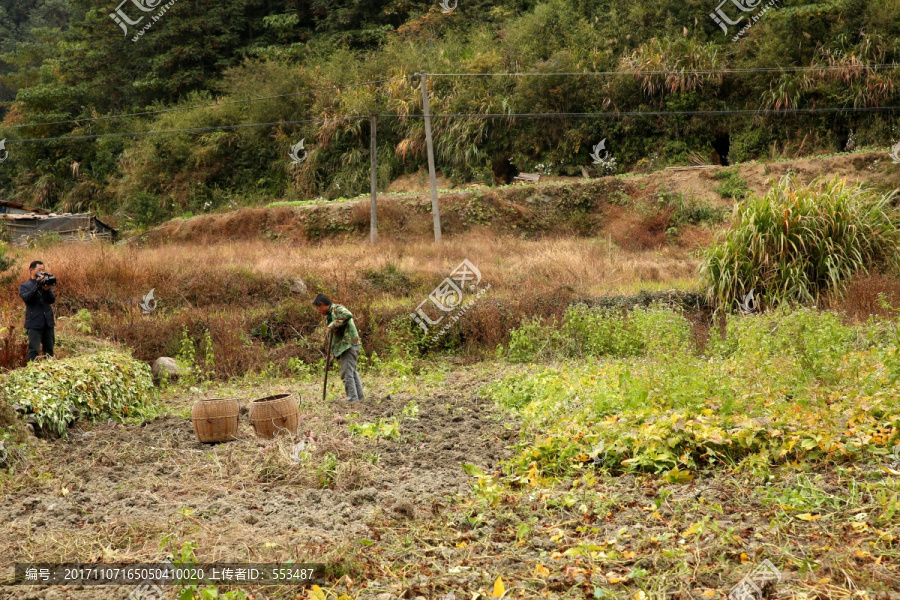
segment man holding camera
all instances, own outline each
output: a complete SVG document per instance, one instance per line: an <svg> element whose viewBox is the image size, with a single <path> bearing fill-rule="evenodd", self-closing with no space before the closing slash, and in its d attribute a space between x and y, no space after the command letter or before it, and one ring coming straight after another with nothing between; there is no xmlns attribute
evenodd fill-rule
<svg viewBox="0 0 900 600"><path fill-rule="evenodd" d="M20 295L26 304L25 327L27 331L29 344L27 362L34 360L40 353L42 346L44 355L53 356L55 340L55 328L54 314L51 306L55 301L55 294L52 287L56 282L56 278L45 271L45 266L41 261L35 260L29 265L31 278L27 281L20 284Z"/></svg>

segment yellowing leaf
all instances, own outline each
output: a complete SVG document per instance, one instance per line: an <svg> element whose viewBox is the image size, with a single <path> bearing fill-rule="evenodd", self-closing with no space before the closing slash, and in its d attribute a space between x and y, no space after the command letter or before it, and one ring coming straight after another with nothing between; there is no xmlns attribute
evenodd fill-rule
<svg viewBox="0 0 900 600"><path fill-rule="evenodd" d="M820 515L815 515L808 513L797 514L796 517L797 519L805 521L813 521L820 518Z"/></svg>
<svg viewBox="0 0 900 600"><path fill-rule="evenodd" d="M670 483L680 484L687 483L694 479L695 476L686 470L680 470L676 467L667 472L664 477L664 480Z"/></svg>
<svg viewBox="0 0 900 600"><path fill-rule="evenodd" d="M698 532L702 532L703 526L703 522L701 521L692 525L686 530L681 534L686 537L686 536L697 534Z"/></svg>
<svg viewBox="0 0 900 600"><path fill-rule="evenodd" d="M625 551L623 554L624 558L629 559L633 559L636 557L637 553L633 551Z"/></svg>
<svg viewBox="0 0 900 600"><path fill-rule="evenodd" d="M492 597L498 598L502 597L505 593L505 587L501 577L499 575L494 584L492 595Z"/></svg>
<svg viewBox="0 0 900 600"><path fill-rule="evenodd" d="M548 569L541 564L537 564L535 567L534 574L537 577L544 577L549 576L550 572Z"/></svg>
<svg viewBox="0 0 900 600"><path fill-rule="evenodd" d="M741 553L740 556L741 563L746 563L750 561L750 560L749 556L745 553Z"/></svg>
<svg viewBox="0 0 900 600"><path fill-rule="evenodd" d="M457 548L464 548L467 546L467 542L466 541L463 541L458 543L456 545Z"/></svg>
<svg viewBox="0 0 900 600"><path fill-rule="evenodd" d="M633 597L634 599L635 600L646 600L647 596L645 592L643 590L639 590L639 591L635 593Z"/></svg>
<svg viewBox="0 0 900 600"><path fill-rule="evenodd" d="M317 585L314 585L308 592L308 600L327 600L325 592Z"/></svg>
<svg viewBox="0 0 900 600"><path fill-rule="evenodd" d="M530 485L535 485L537 481L537 477L536 473L537 467L537 463L533 462L529 471L527 475L527 479L529 480Z"/></svg>
<svg viewBox="0 0 900 600"><path fill-rule="evenodd" d="M715 596L716 595L716 591L712 589L706 589L702 594L703 596L707 598L711 598Z"/></svg>

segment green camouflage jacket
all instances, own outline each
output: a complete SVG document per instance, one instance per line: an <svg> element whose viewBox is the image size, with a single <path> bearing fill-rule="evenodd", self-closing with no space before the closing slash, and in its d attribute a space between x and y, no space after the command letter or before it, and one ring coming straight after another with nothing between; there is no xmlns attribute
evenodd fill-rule
<svg viewBox="0 0 900 600"><path fill-rule="evenodd" d="M345 307L339 304L332 304L329 310L326 314L326 322L328 326L333 326L332 343L332 354L336 357L354 345L361 345L359 335L353 319L352 313Z"/></svg>

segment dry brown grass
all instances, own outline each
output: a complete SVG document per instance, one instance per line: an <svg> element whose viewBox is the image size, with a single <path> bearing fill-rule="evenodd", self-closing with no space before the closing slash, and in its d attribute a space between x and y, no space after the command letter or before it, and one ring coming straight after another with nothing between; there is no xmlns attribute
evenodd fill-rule
<svg viewBox="0 0 900 600"><path fill-rule="evenodd" d="M553 238L534 241L482 233L446 240L440 246L424 241L385 240L373 248L367 244L328 241L318 244L292 244L254 240L223 243L215 245L173 244L158 247L112 246L101 244L59 244L43 250L20 251L21 261L38 257L61 279L60 300L65 303L67 296L99 305L132 300L134 304L152 287L159 298L180 299L187 307L217 304L236 295L266 295L279 293L270 287L294 276L327 282L328 287L350 289L365 271L385 269L389 264L410 275L424 278L426 287L435 285L466 257L495 288L514 292L524 286L537 288L570 286L580 295L618 293L644 281L693 279L698 262L677 248L633 252L609 246L605 238ZM18 293L17 285L4 288L4 304L8 306ZM227 290L236 272L245 288L241 290ZM19 282L27 277L27 268L22 269ZM256 277L257 286L247 285Z"/></svg>
<svg viewBox="0 0 900 600"><path fill-rule="evenodd" d="M867 320L870 316L895 317L898 312L890 307L900 307L900 279L895 275L877 274L862 274L854 277L848 284L844 294L840 299L829 298L825 304L827 308L843 312L850 321L859 322ZM880 295L889 307L882 306Z"/></svg>
<svg viewBox="0 0 900 600"><path fill-rule="evenodd" d="M315 362L320 356L320 318L310 304L315 293L324 292L356 313L365 349L382 355L410 342L416 329L408 315L466 257L481 271L483 284L492 284L488 295L447 334L444 347L477 354L506 341L510 330L529 317L559 315L571 300L650 289L692 287L697 264L683 249L667 247L652 251L628 251L610 245L609 239L561 237L531 240L499 235L484 230L461 237L448 237L440 246L424 240L385 240L373 248L367 244L327 241L318 244L246 240L211 245L182 243L159 246L112 246L99 243L61 244L38 250L20 251L21 264L37 258L59 277L57 315L65 319L84 307L93 314L95 333L133 347L137 356L146 360L176 353L184 329L199 346L207 330L212 337L218 376L238 375L274 364L283 366L292 356ZM0 291L0 310L11 325L21 319L22 304L14 284ZM160 306L149 318L140 314L139 301L152 287ZM291 294L288 283L297 276L309 285L306 294ZM404 284L390 287L380 282L379 275L399 272ZM27 277L27 269L23 269L19 282Z"/></svg>

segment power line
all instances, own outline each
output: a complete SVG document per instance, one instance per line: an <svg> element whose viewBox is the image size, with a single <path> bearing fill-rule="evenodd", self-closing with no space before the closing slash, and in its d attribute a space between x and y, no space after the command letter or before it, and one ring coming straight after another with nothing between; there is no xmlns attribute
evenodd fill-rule
<svg viewBox="0 0 900 600"><path fill-rule="evenodd" d="M475 73L426 73L430 77L490 77L509 76L514 77L537 76L604 76L627 75L673 75L708 74L777 73L816 71L850 70L869 69L876 70L884 68L899 68L900 64L892 63L891 64L849 65L828 65L808 67L777 67L722 69L651 70L629 70L582 72L535 72Z"/></svg>
<svg viewBox="0 0 900 600"><path fill-rule="evenodd" d="M601 113L462 113L432 114L431 118L452 117L462 117L473 118L478 117L501 118L509 117L516 118L571 117L577 118L602 117L680 116L755 115L763 116L770 115L795 114L886 112L900 111L900 106L890 106L886 107L865 107L788 109L730 110L715 111L711 110L681 111L636 111ZM401 115L377 115L385 117L399 116ZM422 115L409 115L417 118Z"/></svg>
<svg viewBox="0 0 900 600"><path fill-rule="evenodd" d="M196 128L190 128L166 130L153 130L74 136L62 136L51 138L7 139L6 144L25 143L37 143L55 141L78 141L117 137L135 137L141 135L151 135L181 133L205 133L257 127L289 125L327 122L337 120L369 118L369 114L364 116L341 116L328 119L315 119L230 125Z"/></svg>
<svg viewBox="0 0 900 600"><path fill-rule="evenodd" d="M653 111L638 111L591 113L460 113L432 114L432 118L565 118L611 118L634 117L683 116L714 116L737 115L767 116L806 114L863 113L900 111L900 106L889 106L885 107L846 107L740 110ZM156 135L182 133L204 133L239 129L329 122L337 120L347 120L368 119L373 115L348 115L322 119L313 119L215 126L211 127L151 131L137 131L78 136L63 136L51 138L7 139L7 144L41 143L56 141L78 141L117 137L135 137L141 135ZM377 114L376 118L389 118L406 119L423 118L425 115Z"/></svg>
<svg viewBox="0 0 900 600"><path fill-rule="evenodd" d="M754 68L719 69L665 70L644 71L640 70L577 72L469 73L427 73L431 77L487 77L578 76L657 75L743 74L748 73L779 73L813 71L826 71L895 68L900 65L893 64L872 64L853 66L826 65L815 67L776 67ZM322 91L349 89L411 78L417 74L336 86L331 86L298 92L276 95L218 102L206 105L197 105L131 113L124 113L104 116L5 126L0 126L5 129L14 129L75 123L82 123L156 115L202 108L213 108L226 105L246 103L313 94Z"/></svg>
<svg viewBox="0 0 900 600"><path fill-rule="evenodd" d="M292 93L261 97L254 97L240 100L218 101L214 104L204 105L197 105L131 113L124 113L97 117L73 119L48 122L23 124L11 126L0 126L6 129L16 129L52 125L121 119L142 116L147 116L200 108L213 108L221 106L305 95L312 94L323 91L347 89L383 83L407 78L405 75L391 78L338 86L332 86Z"/></svg>

